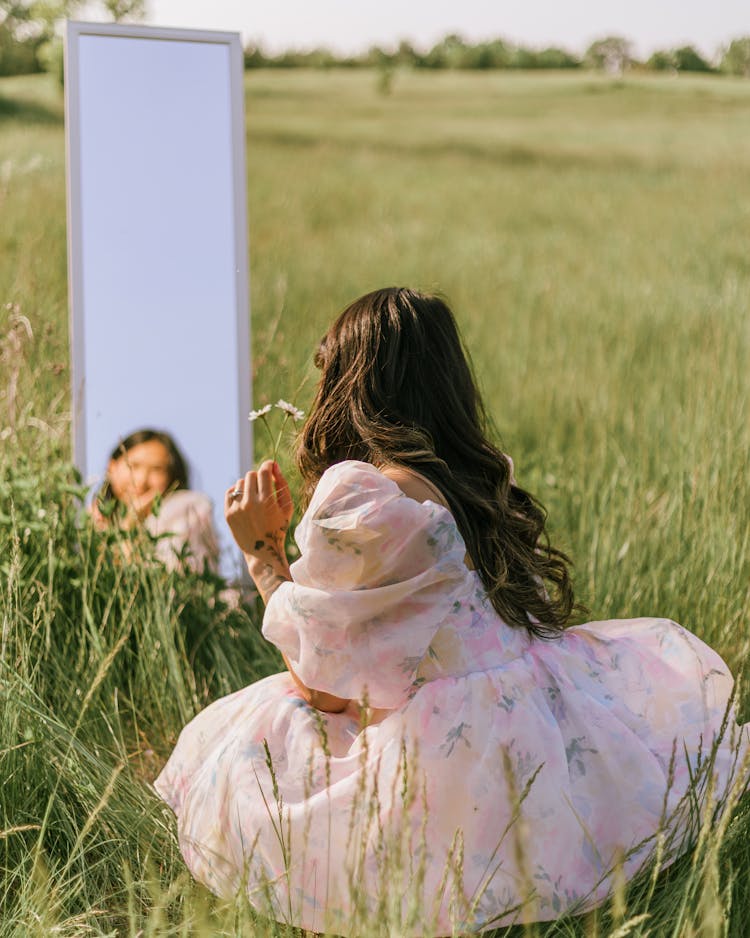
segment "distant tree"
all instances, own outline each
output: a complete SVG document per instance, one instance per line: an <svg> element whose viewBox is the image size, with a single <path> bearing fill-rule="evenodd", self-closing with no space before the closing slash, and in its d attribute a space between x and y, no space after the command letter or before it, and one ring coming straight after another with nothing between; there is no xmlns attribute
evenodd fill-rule
<svg viewBox="0 0 750 938"><path fill-rule="evenodd" d="M376 91L383 96L388 96L392 93L395 69L392 63L385 62L377 68Z"/></svg>
<svg viewBox="0 0 750 938"><path fill-rule="evenodd" d="M0 75L22 74L41 70L37 56L37 51L41 38L34 29L28 31L30 12L27 4L11 2L0 0Z"/></svg>
<svg viewBox="0 0 750 938"><path fill-rule="evenodd" d="M634 62L632 42L622 37L611 36L593 42L586 51L584 58L584 64L589 67L620 75Z"/></svg>
<svg viewBox="0 0 750 938"><path fill-rule="evenodd" d="M260 68L267 66L269 62L268 58L264 52L261 44L248 43L244 48L243 52L244 64L245 69Z"/></svg>
<svg viewBox="0 0 750 938"><path fill-rule="evenodd" d="M386 96L390 94L392 90L395 69L397 62L397 53L388 51L377 45L369 47L364 59L364 65L375 68L377 73L376 88L379 94Z"/></svg>
<svg viewBox="0 0 750 938"><path fill-rule="evenodd" d="M144 17L146 10L146 5L145 0L103 0L104 7L116 23L125 20L139 20Z"/></svg>
<svg viewBox="0 0 750 938"><path fill-rule="evenodd" d="M59 21L73 14L81 4L79 0L0 0L0 74L30 72L46 70L53 61L62 57L50 54L51 46L60 44L56 36L56 28Z"/></svg>
<svg viewBox="0 0 750 938"><path fill-rule="evenodd" d="M538 67L537 56L534 51L526 47L521 46L517 46L512 49L512 54L510 58L509 67L516 69L533 69Z"/></svg>
<svg viewBox="0 0 750 938"><path fill-rule="evenodd" d="M364 64L370 67L382 68L385 67L392 67L395 63L396 53L389 52L378 45L372 45L367 51L364 57Z"/></svg>
<svg viewBox="0 0 750 938"><path fill-rule="evenodd" d="M721 70L730 74L746 77L750 78L750 35L733 40L730 44L724 51L721 59L720 66Z"/></svg>
<svg viewBox="0 0 750 938"><path fill-rule="evenodd" d="M38 57L39 38L34 37L21 41L16 40L8 27L4 23L0 23L0 76L34 73L41 70L41 64Z"/></svg>
<svg viewBox="0 0 750 938"><path fill-rule="evenodd" d="M0 74L38 71L43 70L57 72L62 81L62 49L57 27L62 20L73 16L84 4L83 0L0 0ZM114 20L139 19L145 14L146 5L145 0L102 0L102 6Z"/></svg>
<svg viewBox="0 0 750 938"><path fill-rule="evenodd" d="M403 66L412 67L418 64L420 56L409 41L405 40L400 40L395 57L398 64Z"/></svg>
<svg viewBox="0 0 750 938"><path fill-rule="evenodd" d="M675 68L681 72L706 72L713 71L710 63L703 58L693 46L688 45L677 49L672 53Z"/></svg>
<svg viewBox="0 0 750 938"><path fill-rule="evenodd" d="M300 67L313 68L327 68L338 63L335 55L329 50L323 47L306 50L288 50L266 61L269 66L281 68L296 68Z"/></svg>
<svg viewBox="0 0 750 938"><path fill-rule="evenodd" d="M581 60L565 50L555 47L550 47L540 50L534 50L518 48L515 67L535 69L564 69L577 68L581 66Z"/></svg>
<svg viewBox="0 0 750 938"><path fill-rule="evenodd" d="M676 69L673 51L658 50L653 53L646 62L646 68L657 71L671 71Z"/></svg>
<svg viewBox="0 0 750 938"><path fill-rule="evenodd" d="M539 54L540 61L545 68L566 69L580 68L582 64L580 57L570 53L566 50L556 47L550 47L542 50Z"/></svg>
<svg viewBox="0 0 750 938"><path fill-rule="evenodd" d="M501 38L481 43L473 47L468 47L464 59L463 67L482 69L498 69L510 67L515 49Z"/></svg>
<svg viewBox="0 0 750 938"><path fill-rule="evenodd" d="M0 24L9 30L15 40L22 41L32 36L50 38L54 35L57 23L61 20L72 15L82 4L80 0L0 0Z"/></svg>
<svg viewBox="0 0 750 938"><path fill-rule="evenodd" d="M460 68L464 67L470 47L468 47L463 38L456 34L450 34L443 39L430 49L423 59L423 66L430 68Z"/></svg>
<svg viewBox="0 0 750 938"><path fill-rule="evenodd" d="M54 35L55 24L57 20L69 13L76 4L59 2L48 3L38 0L0 0L0 25L14 42L24 42L32 39L43 40Z"/></svg>

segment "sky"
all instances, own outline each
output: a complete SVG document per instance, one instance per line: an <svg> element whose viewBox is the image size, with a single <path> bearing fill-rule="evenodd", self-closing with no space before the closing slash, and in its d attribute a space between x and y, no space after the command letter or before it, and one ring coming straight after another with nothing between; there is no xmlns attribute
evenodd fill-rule
<svg viewBox="0 0 750 938"><path fill-rule="evenodd" d="M750 35L750 0L253 0L148 0L147 24L242 32L243 42L261 43L268 52L325 45L337 52L360 52L372 44L393 45L403 38L424 49L454 31L470 41L500 37L529 46L557 45L581 54L592 40L608 35L622 35L634 42L637 55L646 56L656 49L692 44L706 56L713 56L719 47L737 36Z"/></svg>

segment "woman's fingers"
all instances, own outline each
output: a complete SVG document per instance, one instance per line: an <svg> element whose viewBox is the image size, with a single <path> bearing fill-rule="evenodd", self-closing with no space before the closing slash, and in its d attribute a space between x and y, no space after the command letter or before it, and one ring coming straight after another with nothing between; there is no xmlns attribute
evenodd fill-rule
<svg viewBox="0 0 750 938"><path fill-rule="evenodd" d="M235 485L225 491L225 516L235 518L248 512L255 519L253 523L263 527L264 531L279 529L286 530L292 515L293 505L289 486L277 463L271 460L265 460L256 471L249 471L243 479L238 479Z"/></svg>
<svg viewBox="0 0 750 938"><path fill-rule="evenodd" d="M257 473L251 470L246 473L243 485L243 495L240 501L241 507L246 507L257 500L258 494L258 486Z"/></svg>
<svg viewBox="0 0 750 938"><path fill-rule="evenodd" d="M258 481L258 496L260 501L263 506L270 507L273 501L274 493L273 463L268 460L263 462L259 468L257 475Z"/></svg>
<svg viewBox="0 0 750 938"><path fill-rule="evenodd" d="M273 461L272 468L273 478L275 486L277 503L282 512L286 515L291 515L293 505L290 491L288 483L280 469L279 464Z"/></svg>
<svg viewBox="0 0 750 938"><path fill-rule="evenodd" d="M261 503L266 507L278 509L285 523L289 521L292 511L292 500L289 486L279 466L275 461L267 460L260 467L258 471L258 492Z"/></svg>
<svg viewBox="0 0 750 938"><path fill-rule="evenodd" d="M224 506L225 516L238 499L236 492L242 490L244 485L244 480L238 480L235 484L229 487L225 492Z"/></svg>

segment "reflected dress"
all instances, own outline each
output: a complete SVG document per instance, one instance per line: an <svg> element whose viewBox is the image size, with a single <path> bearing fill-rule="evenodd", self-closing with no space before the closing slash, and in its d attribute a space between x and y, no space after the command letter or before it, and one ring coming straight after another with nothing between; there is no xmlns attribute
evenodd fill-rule
<svg viewBox="0 0 750 938"><path fill-rule="evenodd" d="M161 503L158 514L150 513L144 521L145 529L156 539L154 547L155 556L170 570L180 569L183 565L196 572L202 572L205 566L216 573L219 557L219 545L213 522L213 508L211 500L203 493L186 489L180 489L166 495Z"/></svg>
<svg viewBox="0 0 750 938"><path fill-rule="evenodd" d="M295 535L302 554L267 604L262 634L280 648L305 685L352 701L342 714L321 713L303 702L288 672L271 676L213 703L185 727L155 787L177 815L181 850L192 874L220 896L245 889L254 905L277 918L311 930L356 936L369 915L387 915L393 934L451 934L582 911L605 900L616 864L630 878L653 853L657 828L665 832L667 862L686 848L697 819L685 795L692 775L713 784L712 811L737 777L738 760L748 748L748 727L738 727L731 705L732 677L721 658L690 632L669 620L648 618L594 622L568 629L558 639L543 641L504 623L490 603L478 575L465 566L466 547L449 510L431 501L417 502L370 464L347 460L325 471Z"/></svg>

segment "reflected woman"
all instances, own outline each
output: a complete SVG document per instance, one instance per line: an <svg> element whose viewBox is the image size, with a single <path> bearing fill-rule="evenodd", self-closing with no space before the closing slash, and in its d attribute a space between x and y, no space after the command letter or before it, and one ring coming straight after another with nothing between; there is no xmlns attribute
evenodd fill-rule
<svg viewBox="0 0 750 938"><path fill-rule="evenodd" d="M123 530L141 526L155 538L154 550L157 558L170 570L184 567L199 572L206 566L213 571L217 569L219 549L213 522L211 501L205 494L190 490L186 461L172 437L166 432L145 428L132 433L120 441L110 455L105 481L94 502L92 513L96 525L102 529L115 525ZM158 514L153 511L159 500Z"/></svg>

